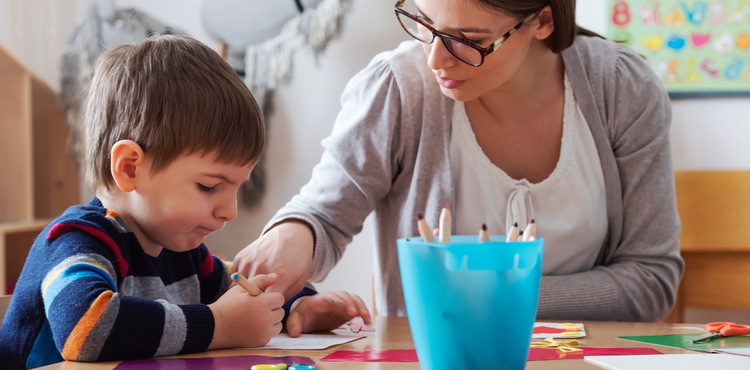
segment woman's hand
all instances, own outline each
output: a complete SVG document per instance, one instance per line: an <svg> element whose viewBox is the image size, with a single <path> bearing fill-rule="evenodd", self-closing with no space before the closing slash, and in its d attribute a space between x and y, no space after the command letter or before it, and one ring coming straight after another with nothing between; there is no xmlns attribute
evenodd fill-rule
<svg viewBox="0 0 750 370"><path fill-rule="evenodd" d="M307 224L301 221L293 220L288 220L277 225L237 254L233 262L232 272L239 272L247 277L251 277L260 274L267 274L274 273L278 275L276 282L268 288L265 292L278 292L283 294L287 301L302 290L309 273L312 261L314 243L313 232Z"/></svg>

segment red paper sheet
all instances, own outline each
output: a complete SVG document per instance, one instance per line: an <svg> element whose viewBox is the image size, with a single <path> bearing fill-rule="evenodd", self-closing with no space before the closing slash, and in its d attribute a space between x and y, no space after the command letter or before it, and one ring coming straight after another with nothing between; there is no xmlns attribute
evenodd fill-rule
<svg viewBox="0 0 750 370"><path fill-rule="evenodd" d="M651 355L662 354L658 351L651 348L636 347L628 348L601 348L579 347L584 352L570 353L560 353L557 349L537 348L531 348L528 361L547 360L572 359L583 359L583 356L622 355ZM419 362L415 350L372 350L370 351L337 351L321 359L321 361L338 361L361 362Z"/></svg>
<svg viewBox="0 0 750 370"><path fill-rule="evenodd" d="M566 353L562 353L556 349L546 348L531 348L528 361L547 360L574 359L581 359L585 356L623 355L657 355L662 353L652 348L637 347L627 348L603 348L575 347L582 349L584 352Z"/></svg>
<svg viewBox="0 0 750 370"><path fill-rule="evenodd" d="M418 362L416 351L412 349L403 349L401 350L379 350L357 351L336 351L329 355L321 359L321 361L361 362Z"/></svg>
<svg viewBox="0 0 750 370"><path fill-rule="evenodd" d="M556 328L544 326L536 326L533 330L533 334L539 334L543 333L550 334L557 334L565 332L575 331L579 331L577 329L573 330L566 329L562 328Z"/></svg>

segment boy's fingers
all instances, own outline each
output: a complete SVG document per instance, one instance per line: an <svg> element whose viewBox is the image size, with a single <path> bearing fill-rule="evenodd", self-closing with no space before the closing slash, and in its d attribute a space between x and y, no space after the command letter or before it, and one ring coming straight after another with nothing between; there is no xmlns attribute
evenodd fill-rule
<svg viewBox="0 0 750 370"><path fill-rule="evenodd" d="M328 296L327 300L328 300L330 304L328 308L335 310L347 315L349 314L349 310L350 305L349 304L344 297L337 292L328 292Z"/></svg>
<svg viewBox="0 0 750 370"><path fill-rule="evenodd" d="M300 335L302 326L301 315L297 312L293 311L287 319L286 324L287 331L290 337L296 337Z"/></svg>
<svg viewBox="0 0 750 370"><path fill-rule="evenodd" d="M353 297L356 302L356 304L357 310L359 315L367 325L371 325L371 317L370 313L361 297L355 295L354 297Z"/></svg>
<svg viewBox="0 0 750 370"><path fill-rule="evenodd" d="M280 310L282 313L282 319L283 317L283 311L282 307L285 302L284 301L284 296L280 293L271 293L265 292L267 293L263 293L263 299L269 304L276 309ZM280 318L279 321L281 320Z"/></svg>
<svg viewBox="0 0 750 370"><path fill-rule="evenodd" d="M357 305L351 294L345 291L337 291L336 294L339 298L345 302L346 308L346 314L353 316L357 316Z"/></svg>
<svg viewBox="0 0 750 370"><path fill-rule="evenodd" d="M263 274L257 275L247 280L250 282L261 290L264 291L270 286L275 283L278 277L275 273L272 273L267 275Z"/></svg>
<svg viewBox="0 0 750 370"><path fill-rule="evenodd" d="M272 330L273 336L275 336L279 334L282 330L283 328L283 324L282 326L281 322L278 322L273 325Z"/></svg>

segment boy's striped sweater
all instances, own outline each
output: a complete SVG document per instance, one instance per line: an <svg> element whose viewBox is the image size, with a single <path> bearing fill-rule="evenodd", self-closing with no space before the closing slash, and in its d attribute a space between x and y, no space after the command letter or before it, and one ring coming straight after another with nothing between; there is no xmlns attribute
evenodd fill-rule
<svg viewBox="0 0 750 370"><path fill-rule="evenodd" d="M104 208L95 197L87 206L73 206L43 230L32 247L18 282L0 332L0 361L2 369L21 369L46 365L63 360L92 361L106 361L153 357L206 350L213 337L214 325L213 315L208 306L227 290L229 283L228 266L210 253L204 245L187 252L174 252L164 249L158 257L148 256L122 218ZM313 290L306 289L297 296L314 294ZM284 305L287 310L293 300Z"/></svg>

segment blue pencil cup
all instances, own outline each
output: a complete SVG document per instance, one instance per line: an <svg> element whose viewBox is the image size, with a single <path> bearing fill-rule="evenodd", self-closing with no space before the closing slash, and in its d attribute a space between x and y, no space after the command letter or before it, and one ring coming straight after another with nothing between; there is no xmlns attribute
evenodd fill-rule
<svg viewBox="0 0 750 370"><path fill-rule="evenodd" d="M493 369L525 369L537 308L542 265L543 239L527 242L505 243L505 236L493 236L489 242L479 244L476 236L452 236L450 243L424 243L421 237L397 239L398 254L405 301L411 332L422 369Z"/></svg>

